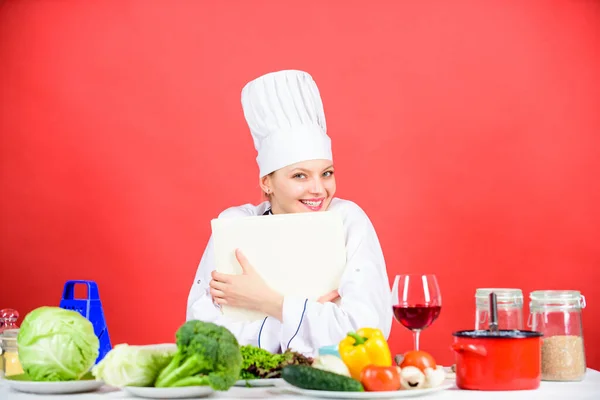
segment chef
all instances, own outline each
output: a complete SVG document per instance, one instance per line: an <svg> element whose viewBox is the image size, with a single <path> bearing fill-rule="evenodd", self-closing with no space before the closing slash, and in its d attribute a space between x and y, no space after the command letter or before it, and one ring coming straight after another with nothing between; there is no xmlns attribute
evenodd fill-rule
<svg viewBox="0 0 600 400"><path fill-rule="evenodd" d="M346 238L347 264L337 291L326 293L317 300L290 296L268 287L241 252L235 253L244 273L237 275L229 275L216 272L212 235L200 261L188 298L186 318L212 322L226 327L236 336L241 345L251 344L275 353L290 349L314 357L320 347L337 344L348 332L364 327L380 328L387 338L390 332L392 317L391 297L385 262L375 229L365 212L353 202L335 197L336 184L330 138L327 134L324 109L318 88L309 73L295 70L285 70L266 74L247 83L241 93L242 108L256 148L259 171L259 183L265 195L265 201L257 205L248 204L225 209L218 218L226 218L291 213L337 210L343 215ZM262 312L268 317L252 322L233 321L222 314L219 307L224 304Z"/></svg>

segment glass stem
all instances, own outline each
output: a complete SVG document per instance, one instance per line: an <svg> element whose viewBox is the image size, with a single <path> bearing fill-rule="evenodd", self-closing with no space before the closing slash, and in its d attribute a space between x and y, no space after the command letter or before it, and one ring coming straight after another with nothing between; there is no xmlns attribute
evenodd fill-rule
<svg viewBox="0 0 600 400"><path fill-rule="evenodd" d="M418 329L417 330L413 330L414 345L414 349L417 350L419 350L419 345L420 331L422 330Z"/></svg>

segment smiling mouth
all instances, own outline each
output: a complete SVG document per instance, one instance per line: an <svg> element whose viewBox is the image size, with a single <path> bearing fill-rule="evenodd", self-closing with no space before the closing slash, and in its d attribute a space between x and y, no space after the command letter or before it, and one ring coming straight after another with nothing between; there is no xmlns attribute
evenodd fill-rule
<svg viewBox="0 0 600 400"><path fill-rule="evenodd" d="M323 199L315 201L316 200L300 200L300 202L310 207L319 207L322 205L323 201Z"/></svg>
<svg viewBox="0 0 600 400"><path fill-rule="evenodd" d="M320 198L322 199L313 199L307 200L308 199L300 200L298 201L303 204L305 207L311 211L320 211L324 206L325 202L325 198Z"/></svg>

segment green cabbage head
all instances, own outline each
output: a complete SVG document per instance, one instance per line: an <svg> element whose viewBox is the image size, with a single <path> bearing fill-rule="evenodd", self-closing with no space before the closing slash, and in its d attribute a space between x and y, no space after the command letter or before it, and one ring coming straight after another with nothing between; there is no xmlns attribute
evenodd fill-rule
<svg viewBox="0 0 600 400"><path fill-rule="evenodd" d="M19 359L25 373L34 381L64 381L77 380L87 373L94 364L99 354L99 341L94 332L92 323L76 311L68 310L56 307L48 307L44 306L36 309L27 314L22 323L17 338Z"/></svg>
<svg viewBox="0 0 600 400"><path fill-rule="evenodd" d="M153 385L158 375L165 366L169 364L177 350L176 344L130 345L123 343L115 346L97 365L93 367L91 372L97 380L102 380L108 385L115 387L134 386L149 387Z"/></svg>

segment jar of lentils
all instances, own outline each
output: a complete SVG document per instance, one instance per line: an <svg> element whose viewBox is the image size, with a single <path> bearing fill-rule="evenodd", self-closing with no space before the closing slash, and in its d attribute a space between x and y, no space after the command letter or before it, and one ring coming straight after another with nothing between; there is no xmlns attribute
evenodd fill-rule
<svg viewBox="0 0 600 400"><path fill-rule="evenodd" d="M583 335L582 310L586 305L585 298L579 291L571 290L541 290L530 293L530 313L528 324L532 330L543 333L542 352L542 380L549 381L580 381L585 377L586 365Z"/></svg>

